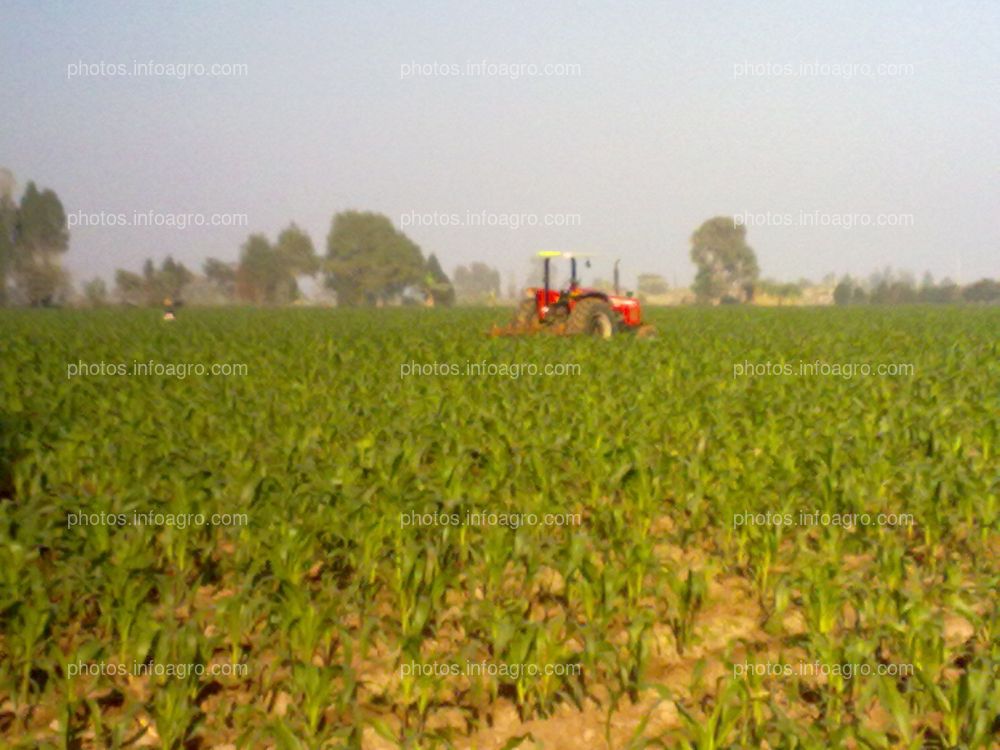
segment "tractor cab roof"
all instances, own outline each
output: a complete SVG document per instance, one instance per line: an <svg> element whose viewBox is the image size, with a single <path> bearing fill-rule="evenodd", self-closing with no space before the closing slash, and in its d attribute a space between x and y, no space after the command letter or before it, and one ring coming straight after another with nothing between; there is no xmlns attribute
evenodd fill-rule
<svg viewBox="0 0 1000 750"><path fill-rule="evenodd" d="M547 251L543 250L538 252L538 257L554 257L577 258L587 258L598 257L594 254L586 253L580 253L565 251Z"/></svg>

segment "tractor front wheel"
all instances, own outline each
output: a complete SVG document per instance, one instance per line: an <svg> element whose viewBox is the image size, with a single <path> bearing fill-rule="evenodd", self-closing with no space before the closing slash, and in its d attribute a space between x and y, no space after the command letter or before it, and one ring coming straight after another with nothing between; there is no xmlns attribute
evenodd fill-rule
<svg viewBox="0 0 1000 750"><path fill-rule="evenodd" d="M613 335L615 328L615 313L609 304L600 298L585 298L576 303L569 317L566 328L566 332L571 335L582 334L596 335L602 338L609 338Z"/></svg>

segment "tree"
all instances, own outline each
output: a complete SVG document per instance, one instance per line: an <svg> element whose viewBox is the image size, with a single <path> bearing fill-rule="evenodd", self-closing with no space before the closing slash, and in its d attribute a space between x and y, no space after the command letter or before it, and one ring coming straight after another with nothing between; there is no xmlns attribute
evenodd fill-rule
<svg viewBox="0 0 1000 750"><path fill-rule="evenodd" d="M242 247L237 275L237 292L240 297L255 304L272 303L277 294L277 290L281 274L280 259L266 236L258 233L250 236Z"/></svg>
<svg viewBox="0 0 1000 750"><path fill-rule="evenodd" d="M704 222L691 237L691 258L698 269L693 288L699 300L716 302L725 297L744 301L752 297L752 286L759 274L759 269L754 251L746 242L746 227L738 224L730 217L717 216Z"/></svg>
<svg viewBox="0 0 1000 750"><path fill-rule="evenodd" d="M930 287L923 287L920 291L920 301L924 302L944 304L961 302L963 298L963 291L961 287L946 276L938 285Z"/></svg>
<svg viewBox="0 0 1000 750"><path fill-rule="evenodd" d="M312 239L293 222L279 234L275 250L279 255L286 274L294 277L299 275L314 276L320 269L320 261L316 254Z"/></svg>
<svg viewBox="0 0 1000 750"><path fill-rule="evenodd" d="M327 285L336 292L338 305L350 306L382 304L399 295L407 288L419 284L426 274L426 267L420 248L403 233L395 229L388 217L372 212L345 211L334 216L327 240Z"/></svg>
<svg viewBox="0 0 1000 750"><path fill-rule="evenodd" d="M118 269L115 274L115 285L117 296L122 303L130 305L139 305L143 303L146 295L145 284L143 277L135 273L127 271L123 269Z"/></svg>
<svg viewBox="0 0 1000 750"><path fill-rule="evenodd" d="M477 304L483 304L495 301L500 294L501 286L501 277L499 271L481 262L475 262L467 266L459 266L455 269L454 278L455 291L458 299L463 302Z"/></svg>
<svg viewBox="0 0 1000 750"><path fill-rule="evenodd" d="M216 289L228 299L230 299L234 296L235 292L237 273L236 269L230 264L214 258L208 258L203 265L203 272L207 280L216 287Z"/></svg>
<svg viewBox="0 0 1000 750"><path fill-rule="evenodd" d="M293 223L279 234L276 244L272 244L264 234L252 234L242 247L239 265L235 275L236 290L240 297L257 304L286 304L300 297L297 277L303 275L311 276L319 271L320 265L311 238ZM226 278L225 270L213 263L213 274L220 278Z"/></svg>
<svg viewBox="0 0 1000 750"><path fill-rule="evenodd" d="M29 182L19 205L15 208L6 201L4 225L14 216L13 242L8 246L0 247L0 251L8 257L5 263L9 265L17 290L27 303L33 306L53 304L69 290L69 278L59 264L59 256L68 249L69 235L65 211L57 195L50 189L39 191L33 181Z"/></svg>
<svg viewBox="0 0 1000 750"><path fill-rule="evenodd" d="M48 189L39 192L33 181L29 182L21 201L18 214L17 243L22 250L32 254L38 253L54 255L68 250L69 236L65 212L61 202L54 192Z"/></svg>
<svg viewBox="0 0 1000 750"><path fill-rule="evenodd" d="M163 262L157 276L158 289L163 292L163 298L179 299L182 295L183 290L194 278L194 274L181 263L175 261L169 255Z"/></svg>
<svg viewBox="0 0 1000 750"><path fill-rule="evenodd" d="M425 278L422 288L430 306L438 305L447 306L453 306L455 299L455 291L451 282L441 267L435 255L431 253L427 259Z"/></svg>
<svg viewBox="0 0 1000 750"><path fill-rule="evenodd" d="M969 302L996 302L1000 301L1000 282L985 278L967 286L963 290L962 295L965 300Z"/></svg>
<svg viewBox="0 0 1000 750"><path fill-rule="evenodd" d="M106 284L102 278L97 277L83 284L83 294L89 307L102 307L106 305L108 300L108 293Z"/></svg>
<svg viewBox="0 0 1000 750"><path fill-rule="evenodd" d="M665 279L659 274L643 273L638 276L637 290L640 295L647 296L654 296L666 294L669 290L669 286Z"/></svg>
<svg viewBox="0 0 1000 750"><path fill-rule="evenodd" d="M147 259L143 264L142 284L144 303L150 306L156 306L162 304L166 299L177 300L182 296L184 288L194 279L194 274L181 263L169 256L161 263L161 267L157 269L152 259Z"/></svg>
<svg viewBox="0 0 1000 750"><path fill-rule="evenodd" d="M14 268L15 288L26 304L33 306L50 306L60 304L68 298L71 292L70 276L62 269L57 259L45 254L38 254L19 257Z"/></svg>
<svg viewBox="0 0 1000 750"><path fill-rule="evenodd" d="M293 222L279 234L275 248L278 258L278 264L281 269L281 276L274 302L281 303L292 302L301 296L297 280L299 276L313 276L320 270L321 264L310 237Z"/></svg>
<svg viewBox="0 0 1000 750"><path fill-rule="evenodd" d="M904 272L895 273L889 266L884 271L874 273L870 278L870 286L869 301L874 304L903 304L916 301L918 296L912 275Z"/></svg>
<svg viewBox="0 0 1000 750"><path fill-rule="evenodd" d="M13 267L15 246L15 234L17 222L17 206L14 196L14 192L16 185L13 174L5 168L0 168L0 306L7 304L8 279Z"/></svg>
<svg viewBox="0 0 1000 750"><path fill-rule="evenodd" d="M839 306L849 305L852 300L854 284L849 276L845 276L837 285L834 290L833 295L834 303Z"/></svg>
<svg viewBox="0 0 1000 750"><path fill-rule="evenodd" d="M845 275L837 285L834 290L833 297L835 305L865 304L869 302L869 298L863 286L848 275Z"/></svg>

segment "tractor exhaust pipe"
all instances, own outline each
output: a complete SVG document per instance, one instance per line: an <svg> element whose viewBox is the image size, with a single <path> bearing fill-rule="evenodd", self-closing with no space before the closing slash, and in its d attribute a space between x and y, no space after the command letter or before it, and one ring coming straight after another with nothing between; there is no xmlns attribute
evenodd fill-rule
<svg viewBox="0 0 1000 750"><path fill-rule="evenodd" d="M614 292L616 296L620 294L619 271L619 267L620 259L617 259L614 264L614 277L613 275Z"/></svg>

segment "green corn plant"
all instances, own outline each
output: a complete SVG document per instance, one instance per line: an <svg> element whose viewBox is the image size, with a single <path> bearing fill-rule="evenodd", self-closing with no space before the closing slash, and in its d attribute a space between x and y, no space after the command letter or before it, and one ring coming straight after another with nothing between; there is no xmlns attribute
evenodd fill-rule
<svg viewBox="0 0 1000 750"><path fill-rule="evenodd" d="M14 663L19 665L18 705L25 705L28 701L28 697L31 686L31 671L41 656L43 649L43 642L51 620L51 609L22 605L18 611L16 625L8 637Z"/></svg>
<svg viewBox="0 0 1000 750"><path fill-rule="evenodd" d="M677 644L678 652L682 653L690 642L695 618L706 600L708 587L705 573L688 568L684 577L675 575L672 571L668 573L667 580L671 597L671 614L668 621Z"/></svg>
<svg viewBox="0 0 1000 750"><path fill-rule="evenodd" d="M806 578L808 587L805 598L805 613L811 629L822 636L831 633L840 616L841 595L835 579L835 572L830 568L818 569L810 569L806 574Z"/></svg>
<svg viewBox="0 0 1000 750"><path fill-rule="evenodd" d="M685 737L681 738L678 746L690 750L715 750L729 746L729 742L740 719L741 709L738 700L738 683L731 683L726 687L721 689L715 701L704 717L700 717L694 714L679 701L676 705L687 731Z"/></svg>
<svg viewBox="0 0 1000 750"><path fill-rule="evenodd" d="M168 680L157 688L154 694L153 707L156 729L163 747L172 750L181 746L185 739L193 732L200 713L194 701L196 690L188 680Z"/></svg>
<svg viewBox="0 0 1000 750"><path fill-rule="evenodd" d="M922 687L931 698L932 706L941 716L941 734L949 747L985 747L995 734L991 718L998 715L997 711L1000 706L1000 688L987 663L978 663L963 671L955 682L945 689L931 679L925 671L917 670L916 675Z"/></svg>

